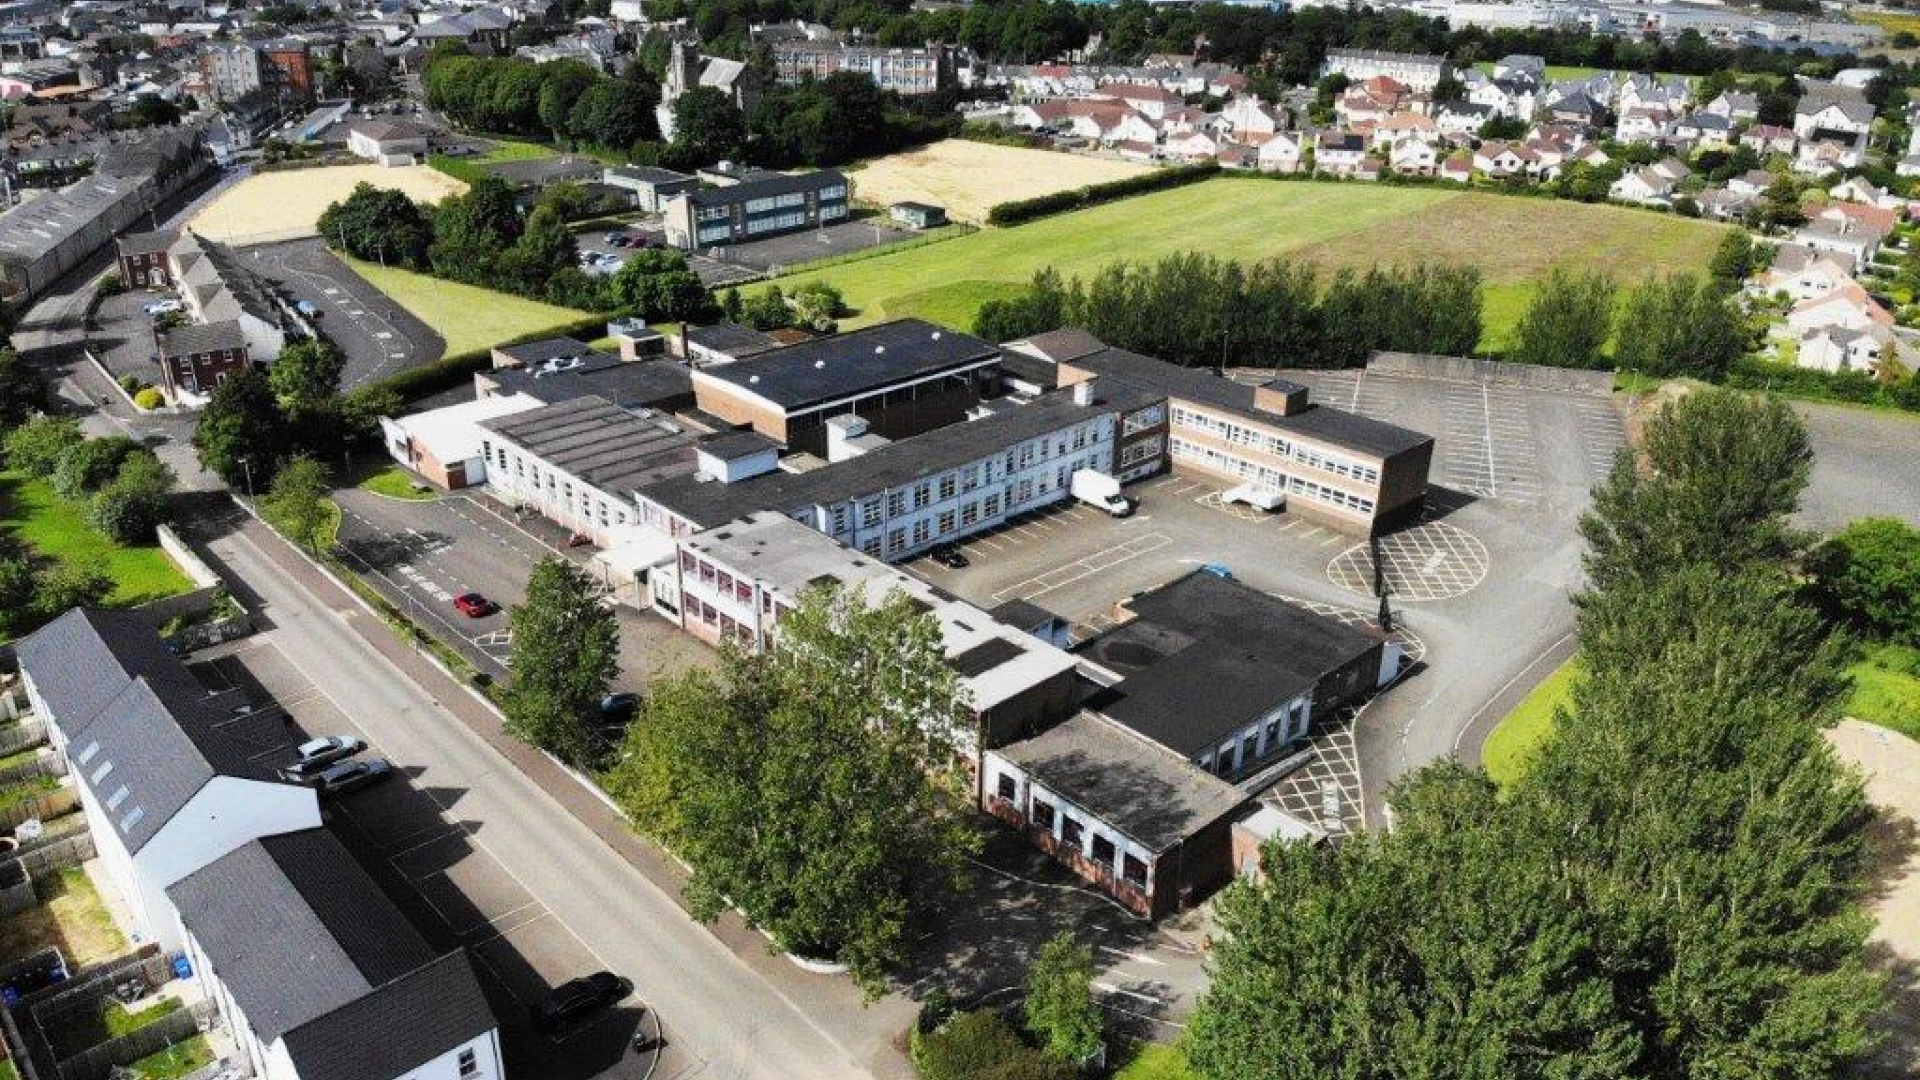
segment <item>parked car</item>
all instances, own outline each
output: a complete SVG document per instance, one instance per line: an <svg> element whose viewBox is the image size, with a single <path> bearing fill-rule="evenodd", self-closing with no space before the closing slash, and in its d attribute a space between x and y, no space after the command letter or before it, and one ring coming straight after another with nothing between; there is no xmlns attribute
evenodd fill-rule
<svg viewBox="0 0 1920 1080"><path fill-rule="evenodd" d="M297 302L295 306L297 311L302 315L310 318L317 317L322 313L319 307L311 301L302 300Z"/></svg>
<svg viewBox="0 0 1920 1080"><path fill-rule="evenodd" d="M454 597L453 604L459 612L471 618L479 618L497 613L500 609L499 605L479 593L470 592Z"/></svg>
<svg viewBox="0 0 1920 1080"><path fill-rule="evenodd" d="M633 989L632 981L607 971L602 971L571 980L556 987L532 1008L534 1026L542 1032L553 1032L572 1025L615 1004L629 995Z"/></svg>
<svg viewBox="0 0 1920 1080"><path fill-rule="evenodd" d="M1204 572L1225 580L1234 580L1234 575L1228 567L1223 564L1215 563L1207 563L1201 565L1199 569Z"/></svg>
<svg viewBox="0 0 1920 1080"><path fill-rule="evenodd" d="M617 246L622 244L625 238L625 234L620 232L609 232L603 238L603 242L608 244Z"/></svg>
<svg viewBox="0 0 1920 1080"><path fill-rule="evenodd" d="M969 566L970 562L958 546L951 544L941 544L931 549L930 556L937 564L950 569L960 569Z"/></svg>
<svg viewBox="0 0 1920 1080"><path fill-rule="evenodd" d="M574 548L591 545L593 542L592 537L586 534L576 532L569 535L566 541L567 548Z"/></svg>
<svg viewBox="0 0 1920 1080"><path fill-rule="evenodd" d="M324 795L336 795L348 793L384 780L391 776L393 768L390 762L381 758L343 760L320 772L311 783Z"/></svg>
<svg viewBox="0 0 1920 1080"><path fill-rule="evenodd" d="M184 308L182 302L177 299L169 298L150 302L143 306L143 311L150 316L156 316L180 311Z"/></svg>
<svg viewBox="0 0 1920 1080"><path fill-rule="evenodd" d="M1222 493L1221 500L1223 505L1241 504L1264 511L1275 511L1285 508L1286 498L1284 493L1260 484L1249 483L1236 486Z"/></svg>
<svg viewBox="0 0 1920 1080"><path fill-rule="evenodd" d="M624 723L631 720L637 711L640 700L638 694L630 692L620 692L605 696L599 706L602 717L607 720L619 723Z"/></svg>
<svg viewBox="0 0 1920 1080"><path fill-rule="evenodd" d="M280 777L291 782L306 783L336 763L366 750L366 744L363 740L350 736L333 735L309 740L296 748L296 759L280 770Z"/></svg>

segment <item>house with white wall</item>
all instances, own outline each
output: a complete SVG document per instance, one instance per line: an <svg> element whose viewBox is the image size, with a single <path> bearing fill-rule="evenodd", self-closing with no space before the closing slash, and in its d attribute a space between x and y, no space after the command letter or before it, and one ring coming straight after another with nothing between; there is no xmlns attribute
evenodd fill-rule
<svg viewBox="0 0 1920 1080"><path fill-rule="evenodd" d="M251 840L170 886L183 953L227 1026L237 1051L259 1080L505 1080L499 1029L465 949L437 955L330 832L315 828Z"/></svg>
<svg viewBox="0 0 1920 1080"><path fill-rule="evenodd" d="M75 608L21 641L16 652L32 708L48 721L51 745L66 757L101 864L129 903L137 934L171 951L182 947L178 919L165 891L169 886L250 841L321 825L318 798L312 789L273 780L260 748L284 744L286 735L277 715L236 713L238 693L211 695L161 642L151 624L135 613Z"/></svg>

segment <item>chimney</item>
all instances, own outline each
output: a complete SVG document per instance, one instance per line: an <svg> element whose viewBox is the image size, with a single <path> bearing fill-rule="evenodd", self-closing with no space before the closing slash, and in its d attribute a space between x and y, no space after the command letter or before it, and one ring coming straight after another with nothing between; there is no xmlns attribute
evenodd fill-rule
<svg viewBox="0 0 1920 1080"><path fill-rule="evenodd" d="M1073 404L1080 406L1092 406L1095 402L1094 388L1098 378L1097 375L1088 375L1087 377L1073 384L1071 388Z"/></svg>
<svg viewBox="0 0 1920 1080"><path fill-rule="evenodd" d="M1308 391L1305 386L1283 379L1275 378L1254 388L1254 409L1278 416L1289 416L1304 411L1308 405Z"/></svg>

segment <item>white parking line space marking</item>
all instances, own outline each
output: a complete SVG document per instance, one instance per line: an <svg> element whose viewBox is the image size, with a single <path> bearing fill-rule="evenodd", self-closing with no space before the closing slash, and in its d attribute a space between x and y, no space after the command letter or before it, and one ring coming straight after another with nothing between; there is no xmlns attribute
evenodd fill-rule
<svg viewBox="0 0 1920 1080"><path fill-rule="evenodd" d="M1076 582L1101 571L1171 544L1173 538L1155 531L1069 562L996 592L993 597L998 602L1019 598L1032 598Z"/></svg>

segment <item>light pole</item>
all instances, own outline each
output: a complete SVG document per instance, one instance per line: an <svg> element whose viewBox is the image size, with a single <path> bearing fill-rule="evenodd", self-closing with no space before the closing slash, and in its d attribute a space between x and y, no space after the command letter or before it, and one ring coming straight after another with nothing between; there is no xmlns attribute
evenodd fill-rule
<svg viewBox="0 0 1920 1080"><path fill-rule="evenodd" d="M242 457L240 461L243 466L248 499L257 513L257 501L255 497L250 465L250 457Z"/></svg>

